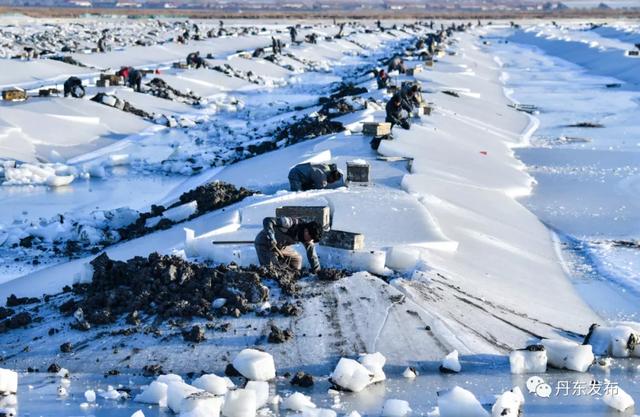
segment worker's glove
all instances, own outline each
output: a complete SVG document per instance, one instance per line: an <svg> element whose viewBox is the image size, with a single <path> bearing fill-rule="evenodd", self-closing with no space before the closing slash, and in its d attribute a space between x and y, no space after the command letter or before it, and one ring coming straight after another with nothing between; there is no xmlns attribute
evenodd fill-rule
<svg viewBox="0 0 640 417"><path fill-rule="evenodd" d="M270 240L269 243L270 249L273 251L278 251L277 242L274 240Z"/></svg>

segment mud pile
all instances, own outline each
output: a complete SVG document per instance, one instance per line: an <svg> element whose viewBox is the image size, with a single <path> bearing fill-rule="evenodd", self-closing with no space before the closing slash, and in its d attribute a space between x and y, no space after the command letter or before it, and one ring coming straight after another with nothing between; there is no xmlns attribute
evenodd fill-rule
<svg viewBox="0 0 640 417"><path fill-rule="evenodd" d="M238 317L243 314L255 311L261 316L280 314L286 316L298 316L302 310L300 301L293 303L286 301L280 305L274 305L263 311L255 308L269 299L269 289L262 281L273 280L280 286L283 294L290 296L298 294L300 289L297 282L303 274L299 271L288 268L250 266L244 269L233 264L213 267L187 261L177 256L162 256L155 252L146 257L135 257L126 261L111 260L104 252L90 263L93 268L92 282L88 284L76 284L70 290L74 296L57 306L62 314L73 315L75 321L71 327L77 330L88 331L92 326L112 324L122 318L128 325L139 326L147 317L161 322L171 318L190 319L196 317L212 320L216 317L227 316ZM196 342L201 341L201 328L192 328L183 334L185 340ZM27 325L32 321L29 316L28 324L17 323L15 318L5 319L7 329L3 329L0 322L0 331ZM15 313L10 309L2 309L3 317L9 317ZM293 336L287 332L279 334L285 341Z"/></svg>
<svg viewBox="0 0 640 417"><path fill-rule="evenodd" d="M196 106L196 105L200 105L201 98L190 92L188 93L184 93L170 86L163 80L157 77L146 83L149 93L157 97L174 101L182 102L188 104Z"/></svg>
<svg viewBox="0 0 640 417"><path fill-rule="evenodd" d="M152 120L152 115L145 111L137 108L130 104L130 103L115 96L104 93L99 93L90 99L93 101L100 103L107 106L115 108L122 111L130 113L148 120Z"/></svg>
<svg viewBox="0 0 640 417"><path fill-rule="evenodd" d="M167 218L161 218L154 226L149 227L148 220L162 215L166 210L194 201L197 201L197 212L185 220L188 220L209 212L235 203L242 200L247 197L255 193L242 187L239 189L231 184L223 182L213 182L198 187L184 193L179 197L179 201L168 207L152 205L150 211L140 214L136 221L124 227L117 230L118 233L122 240L126 240L142 236L154 231L167 229L177 223Z"/></svg>
<svg viewBox="0 0 640 417"><path fill-rule="evenodd" d="M179 198L180 203L177 203L169 207L170 208L193 201L196 201L198 205L198 213L202 214L214 210L230 205L254 194L255 193L242 187L238 189L234 185L227 183L218 181L205 184L182 194Z"/></svg>
<svg viewBox="0 0 640 417"><path fill-rule="evenodd" d="M285 139L287 140L287 145L291 145L320 136L343 131L344 127L341 123L332 121L325 117L315 117L307 116L299 121L278 129L276 135L276 139L279 141Z"/></svg>
<svg viewBox="0 0 640 417"><path fill-rule="evenodd" d="M217 316L230 314L239 315L253 310L253 305L267 301L269 294L268 288L262 284L260 276L255 272L231 266L220 265L214 268L186 261L180 257L170 256L161 256L155 252L146 257L136 257L126 261L113 261L104 253L90 262L94 270L91 284L74 285L73 292L81 298L77 301L68 301L59 307L62 312L68 314L73 313L77 321L95 325L114 323L119 317L144 314L163 320L173 317L184 318L202 317L210 320ZM226 299L226 304L215 310L211 302L221 298ZM90 328L83 323L84 330Z"/></svg>

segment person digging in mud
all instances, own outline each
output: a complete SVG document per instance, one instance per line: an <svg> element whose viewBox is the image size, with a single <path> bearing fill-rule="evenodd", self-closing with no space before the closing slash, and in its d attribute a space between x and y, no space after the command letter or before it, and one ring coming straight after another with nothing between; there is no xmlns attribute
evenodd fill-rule
<svg viewBox="0 0 640 417"><path fill-rule="evenodd" d="M199 51L195 52L193 52L187 55L186 61L187 65L191 67L195 67L197 69L202 67L206 67L206 63L205 61L200 55Z"/></svg>
<svg viewBox="0 0 640 417"><path fill-rule="evenodd" d="M343 175L338 169L336 164L319 164L304 163L294 166L290 171L288 177L291 191L305 191L315 189L337 188L344 185Z"/></svg>
<svg viewBox="0 0 640 417"><path fill-rule="evenodd" d="M316 222L305 222L300 219L288 217L266 217L263 221L263 230L256 236L254 244L260 264L264 266L274 265L293 268L299 271L302 267L302 258L292 246L298 243L303 243L312 272L316 275L320 270L320 265L314 243L320 240L322 236L322 227Z"/></svg>
<svg viewBox="0 0 640 417"><path fill-rule="evenodd" d="M142 72L136 69L132 68L130 68L128 75L128 83L129 87L133 88L135 92L141 92Z"/></svg>
<svg viewBox="0 0 640 417"><path fill-rule="evenodd" d="M398 125L404 129L409 130L410 128L410 122L403 112L410 113L411 111L411 107L403 103L403 102L399 94L395 94L389 101L386 106L386 122L391 123L391 127Z"/></svg>
<svg viewBox="0 0 640 417"><path fill-rule="evenodd" d="M389 62L388 69L389 72L396 70L401 74L407 73L406 72L406 68L404 62L400 57L396 56Z"/></svg>
<svg viewBox="0 0 640 417"><path fill-rule="evenodd" d="M422 102L421 87L417 84L405 84L401 89L400 93L401 99L405 108L411 108L412 110L420 106Z"/></svg>
<svg viewBox="0 0 640 417"><path fill-rule="evenodd" d="M82 84L82 81L77 77L72 76L68 78L65 82L63 87L64 89L64 97L68 97L70 95L75 98L80 98L84 97L85 93L85 89Z"/></svg>
<svg viewBox="0 0 640 417"><path fill-rule="evenodd" d="M376 77L376 78L378 89L384 89L388 87L390 82L390 79L388 75L383 68L378 73Z"/></svg>

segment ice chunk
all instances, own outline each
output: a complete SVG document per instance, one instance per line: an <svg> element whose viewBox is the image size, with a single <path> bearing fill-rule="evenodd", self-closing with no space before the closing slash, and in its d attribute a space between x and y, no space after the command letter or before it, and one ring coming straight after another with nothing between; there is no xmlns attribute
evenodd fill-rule
<svg viewBox="0 0 640 417"><path fill-rule="evenodd" d="M226 298L216 298L212 303L212 308L217 309L221 308L222 307L226 304L227 300Z"/></svg>
<svg viewBox="0 0 640 417"><path fill-rule="evenodd" d="M594 360L594 357L591 345L580 345L574 342L561 340L555 340L545 339L540 343L545 347L548 360L548 364L556 368L572 370L580 372L586 372Z"/></svg>
<svg viewBox="0 0 640 417"><path fill-rule="evenodd" d="M457 373L461 371L461 365L459 361L459 356L457 350L454 350L445 357L442 362L440 369L444 372L450 372Z"/></svg>
<svg viewBox="0 0 640 417"><path fill-rule="evenodd" d="M445 391L438 392L438 397L437 402L440 413L440 417L488 417L488 413L476 398L473 393L463 388L457 386L453 388Z"/></svg>
<svg viewBox="0 0 640 417"><path fill-rule="evenodd" d="M130 416L132 417L145 417L144 413L140 410L137 411Z"/></svg>
<svg viewBox="0 0 640 417"><path fill-rule="evenodd" d="M93 164L86 168L87 172L89 173L90 177L99 178L103 178L106 176L106 172L104 166L101 164Z"/></svg>
<svg viewBox="0 0 640 417"><path fill-rule="evenodd" d="M302 415L304 417L337 417L337 413L334 411L330 409L322 408L307 408L303 410Z"/></svg>
<svg viewBox="0 0 640 417"><path fill-rule="evenodd" d="M166 374L164 375L160 375L156 380L157 382L161 382L167 384L171 382L184 382L183 378L180 376L176 374Z"/></svg>
<svg viewBox="0 0 640 417"><path fill-rule="evenodd" d="M87 402L90 403L94 403L96 400L96 394L94 390L87 390L86 392L85 390L84 396Z"/></svg>
<svg viewBox="0 0 640 417"><path fill-rule="evenodd" d="M412 411L407 401L396 399L389 399L384 402L382 413L382 416L387 417L402 417L408 414Z"/></svg>
<svg viewBox="0 0 640 417"><path fill-rule="evenodd" d="M391 269L397 271L409 271L414 269L419 260L420 252L417 248L399 246L395 246L387 251L386 260L386 266Z"/></svg>
<svg viewBox="0 0 640 417"><path fill-rule="evenodd" d="M4 396L0 396L0 408L8 408L17 407L18 405L18 399L16 395L12 394Z"/></svg>
<svg viewBox="0 0 640 417"><path fill-rule="evenodd" d="M330 377L331 382L344 389L356 392L360 392L370 384L372 380L372 375L368 369L358 362L354 360L346 358L341 358Z"/></svg>
<svg viewBox="0 0 640 417"><path fill-rule="evenodd" d="M167 384L167 406L175 413L181 413L181 408L182 400L190 395L195 393L202 392L202 390L187 384L183 382L177 381L172 381Z"/></svg>
<svg viewBox="0 0 640 417"><path fill-rule="evenodd" d="M524 349L511 352L509 357L511 372L512 374L535 373L542 373L546 372L547 366L547 353L543 345L534 345Z"/></svg>
<svg viewBox="0 0 640 417"><path fill-rule="evenodd" d="M0 368L0 394L3 395L13 394L17 393L18 383L18 376L17 372L7 369Z"/></svg>
<svg viewBox="0 0 640 417"><path fill-rule="evenodd" d="M595 355L602 356L608 356L621 358L625 358L633 355L635 347L640 343L640 333L628 326L622 325L611 327L600 326L595 323L590 329L589 333L585 339L584 343L591 345Z"/></svg>
<svg viewBox="0 0 640 417"><path fill-rule="evenodd" d="M272 356L268 353L252 349L244 349L235 357L232 364L237 371L249 380L266 381L275 378L275 364Z"/></svg>
<svg viewBox="0 0 640 417"><path fill-rule="evenodd" d="M84 262L80 267L80 271L74 274L73 283L76 284L88 284L92 282L93 275L94 271L93 266L88 262Z"/></svg>
<svg viewBox="0 0 640 417"><path fill-rule="evenodd" d="M208 392L212 394L221 396L226 394L228 390L228 381L226 378L220 377L214 374L209 374L201 376L192 382L192 386L203 390Z"/></svg>
<svg viewBox="0 0 640 417"><path fill-rule="evenodd" d="M312 402L310 397L298 392L295 392L288 397L283 401L282 406L285 409L296 411L302 411L306 408L314 408L317 406Z"/></svg>
<svg viewBox="0 0 640 417"><path fill-rule="evenodd" d="M112 386L108 386L108 388L106 391L100 392L100 396L105 399L114 400L120 399L123 394L122 394L113 388Z"/></svg>
<svg viewBox="0 0 640 417"><path fill-rule="evenodd" d="M18 409L9 407L10 408L0 408L0 415L4 416L5 417L16 417L17 415L17 410Z"/></svg>
<svg viewBox="0 0 640 417"><path fill-rule="evenodd" d="M140 213L136 210L126 207L122 207L114 210L105 211L104 214L108 227L114 229L118 229L129 225L133 223L138 220Z"/></svg>
<svg viewBox="0 0 640 417"><path fill-rule="evenodd" d="M403 377L411 379L417 377L416 371L410 367L407 367L404 371L402 375L403 375Z"/></svg>
<svg viewBox="0 0 640 417"><path fill-rule="evenodd" d="M156 217L151 217L146 219L145 224L145 228L152 228L158 225L161 220L162 220L162 216L154 216Z"/></svg>
<svg viewBox="0 0 640 417"><path fill-rule="evenodd" d="M371 383L379 382L385 380L386 376L383 370L383 368L386 362L386 359L381 353L377 352L372 354L364 354L360 356L358 360L364 367L368 369L373 376Z"/></svg>
<svg viewBox="0 0 640 417"><path fill-rule="evenodd" d="M113 166L117 166L128 165L130 162L130 156L127 154L114 154L109 156L108 161L108 165Z"/></svg>
<svg viewBox="0 0 640 417"><path fill-rule="evenodd" d="M519 417L521 413L521 409L525 401L523 394L519 387L514 387L513 389L505 392L497 397L496 401L492 408L492 417Z"/></svg>
<svg viewBox="0 0 640 417"><path fill-rule="evenodd" d="M153 381L149 386L145 388L141 394L137 395L134 399L135 402L150 404L156 404L162 407L167 407L167 397L168 385L165 383L157 381Z"/></svg>
<svg viewBox="0 0 640 417"><path fill-rule="evenodd" d="M57 372L56 376L62 378L68 378L69 376L69 372L66 368L62 368Z"/></svg>
<svg viewBox="0 0 640 417"><path fill-rule="evenodd" d="M609 389L607 389L602 397L603 402L610 407L615 409L621 412L627 410L635 405L633 398L619 387L612 387Z"/></svg>
<svg viewBox="0 0 640 417"><path fill-rule="evenodd" d="M255 417L256 413L256 394L255 390L240 389L232 391L229 391L226 395L222 410L222 414L227 417Z"/></svg>
<svg viewBox="0 0 640 417"><path fill-rule="evenodd" d="M269 395L269 383L264 381L250 381L246 383L245 389L246 389L255 391L256 395L256 408L258 409L266 405L268 401Z"/></svg>
<svg viewBox="0 0 640 417"><path fill-rule="evenodd" d="M68 185L72 182L74 181L75 177L74 175L65 176L51 175L53 176L49 176L46 180L46 185L50 186L51 187L59 187Z"/></svg>
<svg viewBox="0 0 640 417"><path fill-rule="evenodd" d="M163 212L162 217L166 218L174 222L179 222L185 220L196 213L198 209L196 200L170 209Z"/></svg>
<svg viewBox="0 0 640 417"><path fill-rule="evenodd" d="M219 417L221 408L223 403L223 398L214 396L213 394L206 392L201 392L192 394L182 400L180 407L180 417Z"/></svg>

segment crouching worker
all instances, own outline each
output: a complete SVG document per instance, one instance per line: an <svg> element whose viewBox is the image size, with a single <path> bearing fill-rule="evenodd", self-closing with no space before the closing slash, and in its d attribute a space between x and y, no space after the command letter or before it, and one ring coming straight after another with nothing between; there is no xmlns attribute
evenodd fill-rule
<svg viewBox="0 0 640 417"><path fill-rule="evenodd" d="M135 92L141 92L141 87L142 79L143 75L141 71L137 70L138 69L131 68L129 71L128 78L127 82L128 82L129 87L133 88Z"/></svg>
<svg viewBox="0 0 640 417"><path fill-rule="evenodd" d="M316 222L305 222L297 218L285 217L268 217L263 219L263 229L256 237L254 243L258 258L261 265L266 266L272 265L279 266L286 266L299 270L302 266L302 258L292 246L298 243L303 243L312 272L317 273L320 269L320 264L316 252L314 242L319 241L322 236L322 227Z"/></svg>
<svg viewBox="0 0 640 417"><path fill-rule="evenodd" d="M384 89L388 87L390 83L390 79L388 75L383 68L377 74L376 78L378 89Z"/></svg>
<svg viewBox="0 0 640 417"><path fill-rule="evenodd" d="M391 123L392 129L396 124L407 130L410 129L410 123L407 115L411 112L411 108L407 103L403 103L402 97L396 93L389 101L386 106L386 122Z"/></svg>
<svg viewBox="0 0 640 417"><path fill-rule="evenodd" d="M82 84L82 81L77 77L72 76L67 79L64 84L64 97L68 97L70 95L75 98L80 98L84 97L85 93L85 89Z"/></svg>
<svg viewBox="0 0 640 417"><path fill-rule="evenodd" d="M337 188L344 185L343 175L338 169L336 164L318 164L305 163L297 165L290 170L288 177L291 191L305 191L314 189Z"/></svg>

